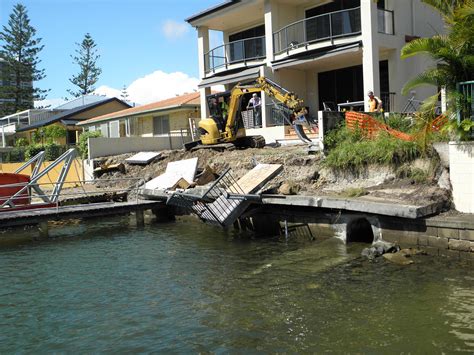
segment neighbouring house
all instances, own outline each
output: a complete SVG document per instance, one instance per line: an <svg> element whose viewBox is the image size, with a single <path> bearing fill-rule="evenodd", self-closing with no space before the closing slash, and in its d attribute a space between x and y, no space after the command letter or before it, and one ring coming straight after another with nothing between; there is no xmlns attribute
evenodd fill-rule
<svg viewBox="0 0 474 355"><path fill-rule="evenodd" d="M208 116L206 97L214 85L224 85L228 90L237 83L251 80L263 75L301 97L309 108L310 116L317 117L319 111L360 106L368 108L366 93L371 90L381 97L386 111L402 111L412 95L421 100L436 93L437 88L422 87L408 96L401 95L402 86L432 63L428 60L420 57L400 60L400 50L411 39L443 33L443 23L440 16L419 0L332 0L229 0L190 17L185 20L197 29L202 117ZM269 134L274 138L287 131L275 128L284 125L280 114L267 95L262 95L262 126L264 130L273 126L274 134ZM221 32L225 44L210 49L210 31ZM267 138L268 134L258 132Z"/></svg>
<svg viewBox="0 0 474 355"><path fill-rule="evenodd" d="M101 147L92 146L90 150L91 158L101 156L146 150L174 149L182 146L182 144L193 139L197 124L200 117L200 92L194 92L151 103L99 116L77 123L87 131L100 131L102 137L93 140Z"/></svg>
<svg viewBox="0 0 474 355"><path fill-rule="evenodd" d="M33 142L33 135L39 132L40 136L43 128L53 125L58 125L66 129L66 137L55 139L56 143L63 145L75 145L82 130L78 123L99 115L107 114L128 108L131 106L118 98L110 98L99 96L91 95L91 97L81 97L66 103L51 110L29 110L2 118L0 120L10 127L15 139L20 138L26 138L29 142Z"/></svg>

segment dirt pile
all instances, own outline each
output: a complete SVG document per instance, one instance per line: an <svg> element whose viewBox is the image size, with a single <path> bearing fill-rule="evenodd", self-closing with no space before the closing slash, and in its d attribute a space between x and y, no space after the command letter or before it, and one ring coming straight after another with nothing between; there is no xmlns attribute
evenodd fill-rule
<svg viewBox="0 0 474 355"><path fill-rule="evenodd" d="M266 188L266 193L278 193L280 186L284 183L289 183L301 195L318 195L348 197L357 197L364 199L416 205L438 202L444 202L449 207L450 191L438 188L435 177L429 177L427 172L425 180L415 181L408 177L398 178L396 169L386 166L371 166L361 173L345 172L336 173L324 167L322 154L309 155L305 146L267 147L260 149L250 149L219 152L211 150L200 150L195 152L175 151L163 151L160 159L145 166L125 164L125 173L117 171L105 174L100 177L95 185L97 189L111 188L130 188L135 185L137 181L105 181L111 178L142 178L142 183L150 180L164 173L168 162L198 157L198 166L201 170L208 164L217 174L230 167L235 178L239 178L259 163L282 164L284 168L282 173L272 181ZM110 164L122 163L133 154L125 154L101 159L101 163ZM358 194L350 195L353 189L357 189Z"/></svg>

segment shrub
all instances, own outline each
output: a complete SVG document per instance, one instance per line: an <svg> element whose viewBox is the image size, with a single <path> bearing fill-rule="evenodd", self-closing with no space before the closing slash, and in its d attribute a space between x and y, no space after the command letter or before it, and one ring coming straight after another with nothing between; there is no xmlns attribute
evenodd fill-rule
<svg viewBox="0 0 474 355"><path fill-rule="evenodd" d="M66 147L53 142L49 143L48 143L44 146L45 154L45 160L50 161L56 160L57 158L65 152L66 148Z"/></svg>
<svg viewBox="0 0 474 355"><path fill-rule="evenodd" d="M5 163L10 163L23 162L25 159L25 148L23 147L14 147L12 150L2 155L3 161Z"/></svg>
<svg viewBox="0 0 474 355"><path fill-rule="evenodd" d="M48 126L43 129L45 138L46 138L46 142L51 143L55 141L56 139L65 138L67 133L67 131L64 127L57 125L52 125Z"/></svg>
<svg viewBox="0 0 474 355"><path fill-rule="evenodd" d="M15 147L25 147L29 145L29 143L27 139L25 138L17 138L14 143Z"/></svg>
<svg viewBox="0 0 474 355"><path fill-rule="evenodd" d="M420 149L416 142L407 142L391 136L385 132L380 132L375 138L371 139L366 138L359 132L351 132L346 127L342 127L336 132L331 132L330 143L332 149L329 152L324 163L328 167L337 170L349 170L358 171L362 168L370 164L390 165L389 164L397 165L414 160L417 157L421 155Z"/></svg>
<svg viewBox="0 0 474 355"><path fill-rule="evenodd" d="M42 145L38 144L34 144L32 145L28 145L30 146L26 147L25 154L25 159L30 159L36 155L40 152L44 150L44 148Z"/></svg>
<svg viewBox="0 0 474 355"><path fill-rule="evenodd" d="M46 145L42 145L38 144L28 146L25 151L25 159L29 159L33 157L42 151L45 151L45 161L52 161L58 158L62 154L66 151L67 147L53 143L47 143Z"/></svg>
<svg viewBox="0 0 474 355"><path fill-rule="evenodd" d="M400 114L389 114L389 115L386 121L386 124L393 129L403 132L408 133L412 130L413 126L412 119L404 115Z"/></svg>
<svg viewBox="0 0 474 355"><path fill-rule="evenodd" d="M86 159L88 155L88 138L94 138L101 137L101 132L99 131L88 131L80 135L78 145L78 149L82 158Z"/></svg>

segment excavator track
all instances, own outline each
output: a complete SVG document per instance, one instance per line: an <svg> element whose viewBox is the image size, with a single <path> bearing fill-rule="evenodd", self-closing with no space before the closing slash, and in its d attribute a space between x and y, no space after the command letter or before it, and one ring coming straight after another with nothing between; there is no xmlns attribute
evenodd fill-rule
<svg viewBox="0 0 474 355"><path fill-rule="evenodd" d="M254 135L256 136L247 136L238 138L235 142L235 145L239 148L263 148L265 145L265 139L263 136L259 135Z"/></svg>

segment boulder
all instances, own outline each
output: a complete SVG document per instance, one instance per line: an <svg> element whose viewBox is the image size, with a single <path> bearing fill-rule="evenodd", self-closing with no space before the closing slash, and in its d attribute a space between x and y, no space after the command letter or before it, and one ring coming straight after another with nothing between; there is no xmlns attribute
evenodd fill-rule
<svg viewBox="0 0 474 355"><path fill-rule="evenodd" d="M408 265L413 263L413 260L411 260L407 257L406 253L405 255L402 251L400 251L396 253L384 254L383 257L387 260L398 265Z"/></svg>
<svg viewBox="0 0 474 355"><path fill-rule="evenodd" d="M283 183L279 188L278 193L284 195L295 195L299 192L301 188L300 185L290 181Z"/></svg>

